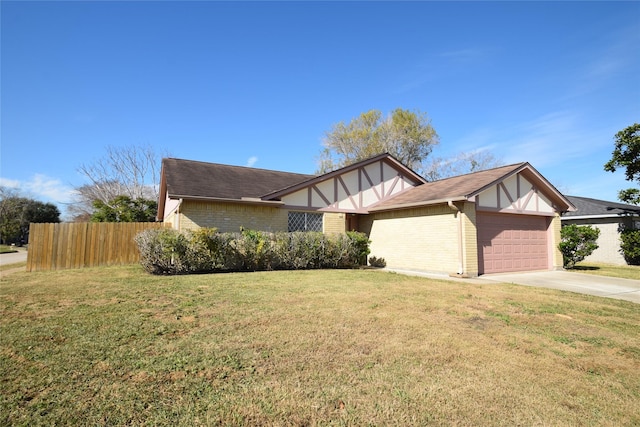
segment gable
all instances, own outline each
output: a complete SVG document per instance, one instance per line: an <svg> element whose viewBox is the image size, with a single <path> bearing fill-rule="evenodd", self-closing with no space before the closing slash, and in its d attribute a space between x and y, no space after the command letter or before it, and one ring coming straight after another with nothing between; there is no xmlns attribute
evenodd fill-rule
<svg viewBox="0 0 640 427"><path fill-rule="evenodd" d="M395 196L424 182L421 178L408 169L403 167L386 156L373 161L360 163L320 177L288 192L277 195L287 208L340 212L367 213L367 208Z"/></svg>
<svg viewBox="0 0 640 427"><path fill-rule="evenodd" d="M525 162L472 173L423 184L370 208L369 212L402 209L458 201L467 201L476 203L478 209L490 211L507 211L511 213L537 213L550 216L554 212L573 211L575 208L568 199L564 196L529 164Z"/></svg>
<svg viewBox="0 0 640 427"><path fill-rule="evenodd" d="M547 215L551 216L559 209L545 193L547 189L537 183L532 182L534 179L529 179L522 173L517 173L502 180L496 184L484 190L475 196L477 210L490 211L497 211L507 213L521 213Z"/></svg>

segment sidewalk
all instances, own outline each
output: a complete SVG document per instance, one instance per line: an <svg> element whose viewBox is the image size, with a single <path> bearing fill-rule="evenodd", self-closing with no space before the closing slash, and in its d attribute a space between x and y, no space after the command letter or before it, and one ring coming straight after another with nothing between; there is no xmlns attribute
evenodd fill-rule
<svg viewBox="0 0 640 427"><path fill-rule="evenodd" d="M0 265L5 265L17 263L21 262L25 262L27 259L27 253L26 249L22 248L16 248L17 252L9 253L4 253L0 254Z"/></svg>

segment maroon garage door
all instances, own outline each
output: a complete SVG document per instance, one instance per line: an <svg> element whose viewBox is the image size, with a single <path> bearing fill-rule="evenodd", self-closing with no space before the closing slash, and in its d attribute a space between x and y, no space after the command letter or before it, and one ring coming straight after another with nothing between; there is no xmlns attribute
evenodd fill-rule
<svg viewBox="0 0 640 427"><path fill-rule="evenodd" d="M522 215L485 213L477 213L479 274L549 269L549 265L547 228L550 221L547 217Z"/></svg>

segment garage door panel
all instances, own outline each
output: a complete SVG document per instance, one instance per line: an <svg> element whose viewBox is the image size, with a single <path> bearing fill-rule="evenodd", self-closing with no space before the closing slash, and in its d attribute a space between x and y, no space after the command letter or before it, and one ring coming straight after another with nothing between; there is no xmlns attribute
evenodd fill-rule
<svg viewBox="0 0 640 427"><path fill-rule="evenodd" d="M523 215L478 213L477 219L478 235L478 249L480 274L517 271L547 269L549 264L548 251L548 239L547 235L548 221L546 217Z"/></svg>

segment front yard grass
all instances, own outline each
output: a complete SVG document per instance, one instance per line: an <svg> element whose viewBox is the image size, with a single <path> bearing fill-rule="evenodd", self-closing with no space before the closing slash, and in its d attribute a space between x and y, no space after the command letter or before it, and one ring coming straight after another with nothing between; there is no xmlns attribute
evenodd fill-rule
<svg viewBox="0 0 640 427"><path fill-rule="evenodd" d="M418 425L640 425L640 309L631 302L507 284L475 284L419 278L372 270L302 271L157 277L146 274L137 266L32 273L18 272L3 278L0 290L0 424L5 425Z"/></svg>
<svg viewBox="0 0 640 427"><path fill-rule="evenodd" d="M0 254L5 253L13 253L17 252L17 249L14 247L7 245L0 244Z"/></svg>
<svg viewBox="0 0 640 427"><path fill-rule="evenodd" d="M625 266L619 265L597 263L582 262L577 264L574 268L566 271L573 271L581 273L623 278L640 280L640 266L624 265Z"/></svg>

